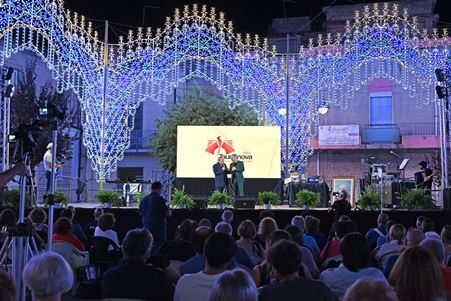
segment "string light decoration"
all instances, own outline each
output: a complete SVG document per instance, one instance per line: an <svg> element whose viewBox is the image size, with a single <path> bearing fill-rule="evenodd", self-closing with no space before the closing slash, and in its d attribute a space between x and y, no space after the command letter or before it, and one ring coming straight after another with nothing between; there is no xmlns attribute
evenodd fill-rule
<svg viewBox="0 0 451 301"><path fill-rule="evenodd" d="M419 28L415 18L410 19L405 9L401 15L395 3L391 9L387 4L366 6L363 12L356 12L354 21L346 23L346 32L332 38L331 34L319 35L316 42L312 40L295 55L278 54L276 49L268 47L268 41L257 36L235 34L232 23L226 21L223 13L195 5L177 10L172 18L167 18L163 29L140 28L119 39L119 44L106 44L100 41L97 34L83 16L65 10L61 0L0 0L0 39L4 40L0 54L0 65L15 52L30 50L37 54L48 66L60 92L71 88L78 96L82 112L83 141L99 181L107 179L116 168L130 144L130 135L134 126L132 118L141 102L151 100L163 105L176 87L195 77L200 78L215 86L232 107L246 105L256 111L262 123L282 126L282 145L289 144L289 158L282 151L282 164L288 160L291 171L305 165L313 150L313 140L316 136L319 105L333 105L346 109L355 92L374 78L389 78L404 88L420 107L435 100L433 89L435 85L434 70L449 63L448 55L450 40L445 29L440 35L436 29L430 35ZM279 113L286 108L287 98L289 105L288 116ZM286 117L289 123L289 137L286 137Z"/></svg>

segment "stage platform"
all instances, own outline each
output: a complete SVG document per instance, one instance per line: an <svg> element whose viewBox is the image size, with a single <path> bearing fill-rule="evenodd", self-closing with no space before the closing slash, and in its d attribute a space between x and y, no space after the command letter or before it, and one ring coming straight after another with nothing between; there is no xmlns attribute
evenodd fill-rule
<svg viewBox="0 0 451 301"><path fill-rule="evenodd" d="M290 208L287 206L278 206L271 209L280 228L284 228L289 223L294 215L305 215L310 214L320 219L321 223L320 230L324 233L328 232L333 222L333 213L324 208L313 209L307 211L300 208ZM436 225L436 231L440 232L441 228L446 224L451 224L451 212L441 211L412 211L387 209L383 211L388 214L391 219L408 227L415 225L416 218L421 215L428 217L434 220ZM168 237L172 238L180 222L185 219L190 218L198 221L203 218L209 218L214 224L220 220L223 210L214 208L206 209L172 209L173 215L168 220ZM114 214L117 220L115 229L118 233L120 240L124 237L127 231L133 228L142 226L139 212L137 207L125 207L119 208L104 209L106 212L110 212ZM364 233L369 229L375 226L378 215L381 211L363 211L353 210L349 216L358 224L360 232ZM74 207L77 207L75 218L84 226L92 220L93 208L99 205L94 203L73 203ZM229 209L235 213L236 218L234 224L238 225L240 221L247 219L251 220L257 224L259 215L263 209L258 208L254 209ZM60 209L55 209L55 217L59 216Z"/></svg>

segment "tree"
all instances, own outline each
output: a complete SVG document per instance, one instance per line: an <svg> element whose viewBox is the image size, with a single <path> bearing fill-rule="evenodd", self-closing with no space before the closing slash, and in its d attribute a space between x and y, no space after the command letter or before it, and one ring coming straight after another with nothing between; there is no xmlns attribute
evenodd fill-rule
<svg viewBox="0 0 451 301"><path fill-rule="evenodd" d="M227 100L221 98L211 92L206 92L199 88L195 88L188 91L180 102L168 108L163 118L156 119L157 132L150 137L150 144L151 154L159 160L161 166L168 171L175 172L176 168L177 138L177 126L181 125L204 126L253 126L258 125L258 120L257 115L250 107L243 106L231 109Z"/></svg>
<svg viewBox="0 0 451 301"><path fill-rule="evenodd" d="M56 92L50 80L39 89L39 95L37 94L36 79L36 61L32 61L27 64L21 78L20 78L16 92L11 100L11 133L17 132L21 124L30 124L38 119L38 108L48 102L58 105L66 112L66 118L58 123L57 129L58 131L57 156L58 160L71 159L72 155L71 147L73 142L79 138L71 134L70 131L77 119L77 112L69 112L70 94L68 91L61 94ZM31 152L31 165L36 166L41 162L48 143L52 141L52 125L48 123L37 128L33 133L36 143Z"/></svg>

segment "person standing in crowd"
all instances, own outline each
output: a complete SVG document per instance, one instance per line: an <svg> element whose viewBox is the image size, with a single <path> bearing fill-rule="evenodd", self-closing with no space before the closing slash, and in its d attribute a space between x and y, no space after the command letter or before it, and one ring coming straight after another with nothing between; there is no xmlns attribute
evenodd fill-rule
<svg viewBox="0 0 451 301"><path fill-rule="evenodd" d="M162 192L162 184L159 182L153 182L151 186L151 193L148 195L141 201L139 210L140 210L142 221L144 228L148 229L153 235L154 239L154 248L157 249L163 242L167 240L167 219L173 214L167 204L167 201L161 196Z"/></svg>
<svg viewBox="0 0 451 301"><path fill-rule="evenodd" d="M230 165L230 171L232 174L232 187L233 195L236 196L244 196L244 178L243 173L245 170L244 164L243 162L238 160L238 158L236 154L232 154L231 157L232 162Z"/></svg>
<svg viewBox="0 0 451 301"><path fill-rule="evenodd" d="M213 170L215 177L215 191L219 191L221 192L225 190L227 188L228 182L227 173L228 175L229 170L224 162L224 158L222 155L218 157L218 161L217 163L213 165Z"/></svg>
<svg viewBox="0 0 451 301"><path fill-rule="evenodd" d="M237 246L233 238L229 234L217 232L211 235L205 242L204 252L206 259L205 268L200 272L193 274L186 274L180 278L175 289L174 297L174 301L206 301L208 300L214 285L221 277L231 262L237 251Z"/></svg>

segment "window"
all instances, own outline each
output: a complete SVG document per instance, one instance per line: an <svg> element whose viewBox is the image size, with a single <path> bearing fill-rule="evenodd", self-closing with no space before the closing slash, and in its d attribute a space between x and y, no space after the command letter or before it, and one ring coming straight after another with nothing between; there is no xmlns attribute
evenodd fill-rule
<svg viewBox="0 0 451 301"><path fill-rule="evenodd" d="M370 116L370 125L389 125L393 124L393 108L392 97L391 92L390 94L372 95L370 97L370 104L369 108Z"/></svg>
<svg viewBox="0 0 451 301"><path fill-rule="evenodd" d="M118 167L117 172L118 178L124 181L128 180L130 181L139 180L143 180L143 167Z"/></svg>

